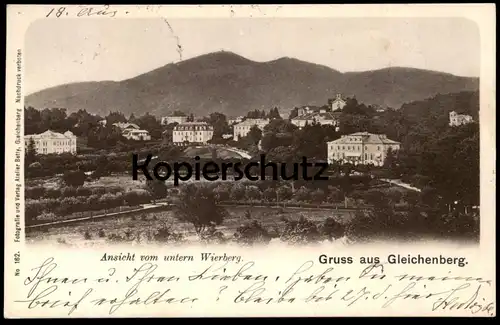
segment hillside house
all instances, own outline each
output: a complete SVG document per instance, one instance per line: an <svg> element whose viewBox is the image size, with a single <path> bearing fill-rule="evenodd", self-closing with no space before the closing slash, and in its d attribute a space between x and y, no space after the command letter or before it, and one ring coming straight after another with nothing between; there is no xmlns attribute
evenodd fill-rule
<svg viewBox="0 0 500 325"><path fill-rule="evenodd" d="M248 132L249 133L253 126L257 126L259 129L263 131L265 126L269 124L271 120L267 119L247 119L245 120L235 125L234 124L233 136L233 140L237 141L241 138L247 136Z"/></svg>
<svg viewBox="0 0 500 325"><path fill-rule="evenodd" d="M343 163L351 163L355 165L362 164L372 164L376 166L383 166L389 149L394 152L398 151L400 148L400 143L389 139L384 134L373 134L366 132L358 132L348 135L344 135L339 139L327 143L327 155L328 163L338 162Z"/></svg>
<svg viewBox="0 0 500 325"><path fill-rule="evenodd" d="M174 127L172 135L172 142L176 145L183 145L187 143L192 144L205 144L212 139L214 131L214 127L205 122L185 122Z"/></svg>
<svg viewBox="0 0 500 325"><path fill-rule="evenodd" d="M77 150L77 137L69 130L63 133L60 133L48 130L40 134L25 135L25 149L29 148L28 147L30 142L33 141L36 152L43 155L48 154L54 154L69 153L76 154Z"/></svg>
<svg viewBox="0 0 500 325"><path fill-rule="evenodd" d="M453 111L449 113L449 125L452 126L458 126L468 124L473 122L473 120L472 116L469 115L459 114L457 112Z"/></svg>

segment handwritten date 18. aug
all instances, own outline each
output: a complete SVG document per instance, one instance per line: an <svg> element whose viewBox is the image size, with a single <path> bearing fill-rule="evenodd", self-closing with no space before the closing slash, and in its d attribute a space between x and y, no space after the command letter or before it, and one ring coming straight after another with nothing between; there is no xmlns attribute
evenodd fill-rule
<svg viewBox="0 0 500 325"><path fill-rule="evenodd" d="M76 14L76 17L93 16L103 16L112 18L116 16L118 11L109 9L109 5L105 5L101 8L97 8L89 6L81 7ZM54 17L58 18L62 16L69 16L69 12L66 7L61 7L57 8L52 8L45 17Z"/></svg>

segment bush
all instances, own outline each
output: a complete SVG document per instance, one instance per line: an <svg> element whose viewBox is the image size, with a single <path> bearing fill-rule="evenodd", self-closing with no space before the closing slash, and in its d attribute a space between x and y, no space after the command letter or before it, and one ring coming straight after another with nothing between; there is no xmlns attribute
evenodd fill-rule
<svg viewBox="0 0 500 325"><path fill-rule="evenodd" d="M210 244L221 244L226 242L227 240L222 232L217 229L215 224L211 224L205 229L200 233L200 240L205 243Z"/></svg>
<svg viewBox="0 0 500 325"><path fill-rule="evenodd" d="M42 213L36 217L36 220L40 221L51 222L56 221L58 218L59 217L55 214L51 212L47 213Z"/></svg>
<svg viewBox="0 0 500 325"><path fill-rule="evenodd" d="M44 197L46 192L44 187L42 186L38 186L34 187L27 187L25 191L25 193L26 199L38 199Z"/></svg>
<svg viewBox="0 0 500 325"><path fill-rule="evenodd" d="M329 240L331 241L335 239L341 238L345 233L345 226L341 224L333 218L329 217L328 218L324 220L322 224L319 227L319 231L321 235L325 237Z"/></svg>
<svg viewBox="0 0 500 325"><path fill-rule="evenodd" d="M176 233L172 231L172 227L167 225L163 225L165 226L160 227L155 233L153 237L154 240L161 242L179 242L183 240L184 239L182 234Z"/></svg>
<svg viewBox="0 0 500 325"><path fill-rule="evenodd" d="M86 179L86 174L81 170L77 170L79 171L68 171L63 174L63 182L68 186L75 187L83 186Z"/></svg>
<svg viewBox="0 0 500 325"><path fill-rule="evenodd" d="M261 224L258 221L254 220L237 228L236 232L234 235L236 242L243 245L266 244L268 244L272 238L266 229L263 228Z"/></svg>
<svg viewBox="0 0 500 325"><path fill-rule="evenodd" d="M320 239L320 234L317 227L314 223L303 216L302 216L297 220L291 220L284 218L285 225L280 237L281 240L287 242L291 244L304 244L319 241Z"/></svg>
<svg viewBox="0 0 500 325"><path fill-rule="evenodd" d="M308 202L310 198L310 190L303 186L294 193L293 198L295 200L299 202Z"/></svg>

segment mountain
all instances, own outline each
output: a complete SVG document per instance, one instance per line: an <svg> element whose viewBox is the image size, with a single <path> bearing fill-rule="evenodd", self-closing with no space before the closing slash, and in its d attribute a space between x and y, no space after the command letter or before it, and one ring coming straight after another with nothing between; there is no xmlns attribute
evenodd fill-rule
<svg viewBox="0 0 500 325"><path fill-rule="evenodd" d="M28 95L25 99L25 105L37 108L56 107L67 108L69 113L82 108L92 113L106 114L110 111L120 111L127 115L133 113L137 116L147 112L159 116L165 115L172 111L177 110L193 113L198 116L218 111L229 116L245 115L249 110L262 109L268 110L276 105L285 112L296 106L309 105L323 105L338 92L346 96L355 96L361 102L398 108L405 103L424 99L440 93L451 93L463 91L474 91L479 89L479 78L461 77L439 72L408 68L395 67L371 71L342 73L325 66L310 63L287 57L267 62L255 62L233 53L221 51L200 56L173 64L169 64L133 78L117 82L111 81L75 83L53 87Z"/></svg>

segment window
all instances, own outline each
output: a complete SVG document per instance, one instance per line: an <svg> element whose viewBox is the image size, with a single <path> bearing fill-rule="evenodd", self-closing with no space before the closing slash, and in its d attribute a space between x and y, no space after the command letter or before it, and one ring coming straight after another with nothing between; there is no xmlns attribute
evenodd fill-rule
<svg viewBox="0 0 500 325"><path fill-rule="evenodd" d="M365 154L365 160L369 159L368 158L368 154L366 152Z"/></svg>
<svg viewBox="0 0 500 325"><path fill-rule="evenodd" d="M380 151L380 146L377 146L377 150Z"/></svg>
<svg viewBox="0 0 500 325"><path fill-rule="evenodd" d="M370 154L370 160L373 160L373 154Z"/></svg>
<svg viewBox="0 0 500 325"><path fill-rule="evenodd" d="M365 146L365 150L367 150L367 146Z"/></svg>

